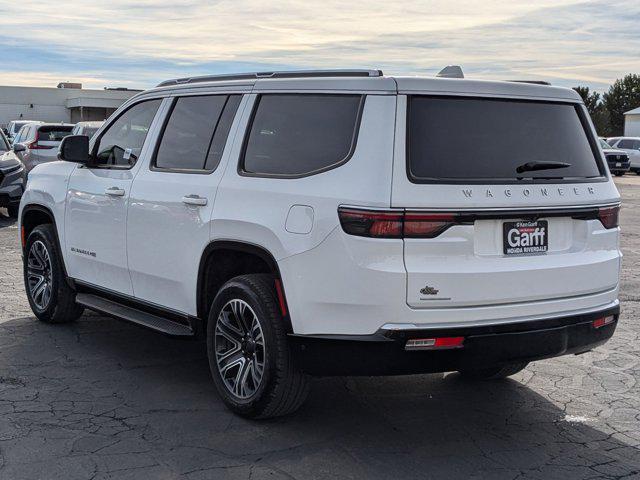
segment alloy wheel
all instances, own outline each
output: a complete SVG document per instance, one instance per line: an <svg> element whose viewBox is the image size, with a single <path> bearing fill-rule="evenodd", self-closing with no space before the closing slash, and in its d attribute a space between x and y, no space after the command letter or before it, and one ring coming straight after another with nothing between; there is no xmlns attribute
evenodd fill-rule
<svg viewBox="0 0 640 480"><path fill-rule="evenodd" d="M240 299L232 299L223 306L217 319L215 331L215 352L217 367L224 384L230 393L240 399L246 399L252 396L258 389L263 377L265 365L265 345L263 332L259 321L255 313L248 303Z"/></svg>
<svg viewBox="0 0 640 480"><path fill-rule="evenodd" d="M46 247L42 241L38 240L31 245L27 258L27 279L30 297L35 305L39 310L45 310L50 303L52 291L52 268L49 253Z"/></svg>

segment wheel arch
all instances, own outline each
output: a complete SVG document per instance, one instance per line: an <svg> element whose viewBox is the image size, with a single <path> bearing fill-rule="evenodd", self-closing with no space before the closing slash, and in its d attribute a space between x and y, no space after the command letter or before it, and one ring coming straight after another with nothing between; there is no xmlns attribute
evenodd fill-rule
<svg viewBox="0 0 640 480"><path fill-rule="evenodd" d="M40 225L47 224L51 224L53 228L55 240L56 241L62 262L63 271L65 278L72 288L72 282L70 282L66 267L65 260L55 216L50 208L39 204L28 204L22 208L20 219L20 228L21 248L23 256L27 238L33 229Z"/></svg>
<svg viewBox="0 0 640 480"><path fill-rule="evenodd" d="M283 318L285 322L287 333L293 333L291 322L286 301L285 288L277 261L271 252L262 246L243 241L229 240L215 240L207 245L201 256L198 270L197 293L197 315L203 322L205 326L211 302L224 282L238 275L256 273L272 273L276 278L277 282L275 286ZM228 266L222 266L222 271L216 272L214 260L227 257L231 261L238 260L237 264L228 269ZM218 280L212 280L211 274L220 273ZM218 287L212 291L211 285ZM254 260L254 264L246 264ZM252 271L253 266L256 270Z"/></svg>

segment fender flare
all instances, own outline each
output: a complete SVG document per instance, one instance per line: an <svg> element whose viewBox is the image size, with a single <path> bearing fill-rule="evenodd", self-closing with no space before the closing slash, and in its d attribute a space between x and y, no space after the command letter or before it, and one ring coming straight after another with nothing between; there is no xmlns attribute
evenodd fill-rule
<svg viewBox="0 0 640 480"><path fill-rule="evenodd" d="M243 241L229 240L214 240L207 245L203 251L201 256L198 270L197 291L197 297L196 301L198 317L204 322L208 321L204 313L209 306L204 304L205 295L203 290L204 272L207 261L210 255L217 250L233 250L254 255L262 259L277 277L280 283L280 288L283 302L286 306L286 291L278 264L272 253L264 247L259 245ZM283 317L286 323L287 333L293 333L291 321L287 307L287 314Z"/></svg>

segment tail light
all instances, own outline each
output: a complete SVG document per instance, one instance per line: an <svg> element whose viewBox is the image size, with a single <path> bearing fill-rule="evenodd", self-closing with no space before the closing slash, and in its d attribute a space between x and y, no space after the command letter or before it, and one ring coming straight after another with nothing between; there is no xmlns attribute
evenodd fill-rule
<svg viewBox="0 0 640 480"><path fill-rule="evenodd" d="M349 209L340 207L338 211L341 224L344 231L352 235L368 237L385 238L402 238L404 212L396 212Z"/></svg>
<svg viewBox="0 0 640 480"><path fill-rule="evenodd" d="M340 207L338 211L341 225L344 231L349 234L359 236L381 238L434 238L456 223L459 218L456 214L427 214L398 211L381 211L353 209Z"/></svg>
<svg viewBox="0 0 640 480"><path fill-rule="evenodd" d="M36 136L34 141L26 145L28 149L33 150L38 150L51 149L55 147L53 146L40 145L38 142L39 138L39 132L36 132Z"/></svg>
<svg viewBox="0 0 640 480"><path fill-rule="evenodd" d="M598 218L606 229L610 229L615 228L619 226L619 214L620 206L607 207L599 208L598 213Z"/></svg>

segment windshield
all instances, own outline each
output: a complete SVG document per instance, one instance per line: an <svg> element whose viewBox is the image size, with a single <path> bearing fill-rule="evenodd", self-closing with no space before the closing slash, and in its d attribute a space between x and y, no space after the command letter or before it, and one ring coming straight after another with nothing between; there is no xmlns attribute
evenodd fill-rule
<svg viewBox="0 0 640 480"><path fill-rule="evenodd" d="M72 126L44 126L39 128L38 133L38 142L49 141L58 142L62 140L66 136L70 135L73 128Z"/></svg>
<svg viewBox="0 0 640 480"><path fill-rule="evenodd" d="M611 149L612 147L605 141L601 139L599 139L601 148L604 149Z"/></svg>
<svg viewBox="0 0 640 480"><path fill-rule="evenodd" d="M0 151L6 151L10 150L10 148L3 134L0 134Z"/></svg>
<svg viewBox="0 0 640 480"><path fill-rule="evenodd" d="M479 98L414 96L410 98L407 129L408 167L409 178L416 183L441 182L513 182L538 179L583 179L603 176L594 153L578 106L567 103Z"/></svg>

